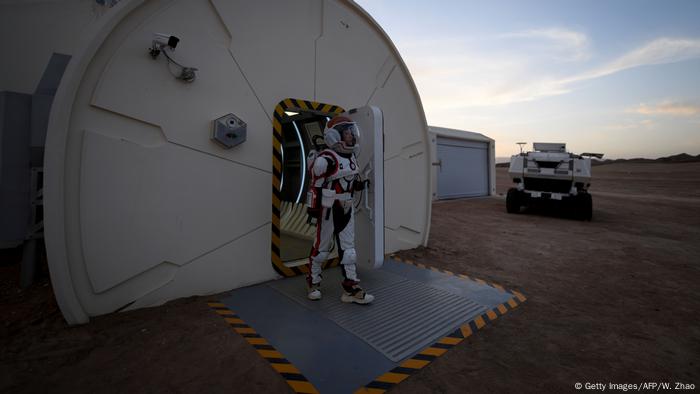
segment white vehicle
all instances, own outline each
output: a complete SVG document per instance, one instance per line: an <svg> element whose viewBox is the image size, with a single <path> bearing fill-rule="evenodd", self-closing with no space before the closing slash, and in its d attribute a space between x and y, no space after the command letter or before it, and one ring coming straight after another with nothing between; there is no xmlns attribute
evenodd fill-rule
<svg viewBox="0 0 700 394"><path fill-rule="evenodd" d="M537 201L548 202L552 200L560 201L570 207L575 218L582 220L592 220L592 197L588 192L591 176L591 157L603 158L603 154L597 153L585 153L578 155L566 151L566 143L533 143L533 151L512 156L508 172L516 186L508 190L506 203L507 213L519 213L521 208Z"/></svg>

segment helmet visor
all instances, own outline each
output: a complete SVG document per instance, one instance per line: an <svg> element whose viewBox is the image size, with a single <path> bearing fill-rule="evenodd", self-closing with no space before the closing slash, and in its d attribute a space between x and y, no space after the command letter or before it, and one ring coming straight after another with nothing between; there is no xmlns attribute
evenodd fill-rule
<svg viewBox="0 0 700 394"><path fill-rule="evenodd" d="M355 123L342 123L332 127L337 130L340 136L342 142L345 146L349 147L353 147L358 143L360 135L359 134L359 129Z"/></svg>

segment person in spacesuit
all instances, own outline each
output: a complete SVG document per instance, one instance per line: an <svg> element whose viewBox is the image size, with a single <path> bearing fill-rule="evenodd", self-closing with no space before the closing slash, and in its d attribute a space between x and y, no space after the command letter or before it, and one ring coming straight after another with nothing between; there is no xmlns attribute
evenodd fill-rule
<svg viewBox="0 0 700 394"><path fill-rule="evenodd" d="M354 216L353 195L368 186L369 182L361 180L356 156L359 152L359 143L360 135L358 127L351 119L339 115L328 121L324 133L324 141L327 147L319 153L310 164L310 171L312 175L310 189L308 196L308 214L316 220L316 234L309 258L309 272L307 278L308 291L307 295L310 300L321 300L322 265L327 260L332 249L334 237L344 278L342 285L344 292L340 300L348 303L369 304L375 297L367 293L358 285L360 281L357 274L356 263L357 258L354 239Z"/></svg>

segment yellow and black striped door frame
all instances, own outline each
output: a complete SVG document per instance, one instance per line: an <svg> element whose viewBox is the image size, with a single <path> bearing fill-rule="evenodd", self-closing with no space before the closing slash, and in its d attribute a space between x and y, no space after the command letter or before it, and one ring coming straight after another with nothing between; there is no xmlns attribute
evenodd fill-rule
<svg viewBox="0 0 700 394"><path fill-rule="evenodd" d="M285 111L302 112L309 112L324 116L332 117L345 111L344 109L338 106L305 100L288 98L279 102L274 110L273 117L273 160L272 165L273 169L272 186L272 214L271 257L272 265L276 272L285 277L292 277L306 272L306 266L292 267L285 266L281 259L281 255L280 251L281 241L280 219L281 213L281 192L280 187L283 167L282 158L282 124L287 116ZM326 266L330 266L337 265L338 261L335 259L326 263Z"/></svg>

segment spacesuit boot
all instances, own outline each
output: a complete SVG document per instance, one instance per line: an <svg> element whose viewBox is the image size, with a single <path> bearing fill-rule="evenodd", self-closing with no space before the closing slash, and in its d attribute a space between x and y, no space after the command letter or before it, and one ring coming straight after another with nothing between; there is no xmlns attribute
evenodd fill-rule
<svg viewBox="0 0 700 394"><path fill-rule="evenodd" d="M320 283L318 284L312 284L312 285L308 287L307 298L314 301L319 300L322 298L322 294L320 290Z"/></svg>
<svg viewBox="0 0 700 394"><path fill-rule="evenodd" d="M307 298L314 301L322 299L321 287L321 283L322 277L319 272L320 268L314 271L313 268L307 277Z"/></svg>
<svg viewBox="0 0 700 394"><path fill-rule="evenodd" d="M346 303L369 304L374 300L374 296L367 293L358 285L360 281L357 274L356 258L356 252L354 248L349 248L343 251L343 257L341 261L341 268L345 279L342 283L342 285L344 292L341 297L341 301ZM350 220L349 225L352 229L354 221ZM342 245L342 231L339 238Z"/></svg>
<svg viewBox="0 0 700 394"><path fill-rule="evenodd" d="M358 282L350 280L344 280L342 284L344 291L343 295L341 297L341 301L346 303L369 304L374 300L374 296L367 293L360 287Z"/></svg>

